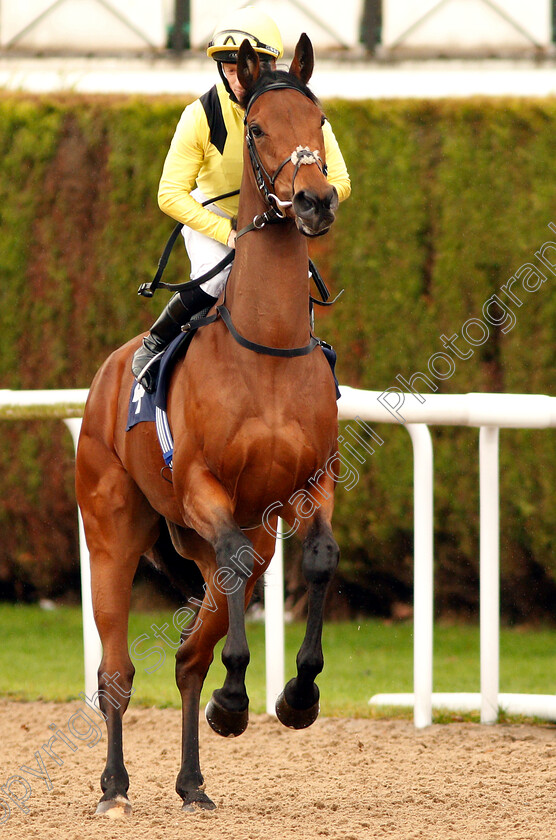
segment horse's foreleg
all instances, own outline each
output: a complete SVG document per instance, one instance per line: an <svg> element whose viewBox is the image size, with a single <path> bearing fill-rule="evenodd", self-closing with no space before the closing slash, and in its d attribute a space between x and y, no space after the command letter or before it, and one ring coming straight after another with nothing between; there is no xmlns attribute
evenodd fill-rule
<svg viewBox="0 0 556 840"><path fill-rule="evenodd" d="M244 614L247 597L247 582L251 578L254 567L253 546L234 521L232 501L221 483L204 467L199 469L194 465L190 470L190 476L184 487L184 509L187 513L187 523L213 548L214 556L210 565L211 573L205 576L208 594L215 600L223 597L226 608L227 639L222 654L222 660L226 668L226 677L222 688L215 691L206 708L206 719L215 732L226 737L232 735L237 736L245 730L248 722L248 698L245 686L245 673L250 657L246 635ZM178 460L175 460L175 474L179 477ZM180 489L176 483L175 489L179 496Z"/></svg>
<svg viewBox="0 0 556 840"><path fill-rule="evenodd" d="M297 676L288 682L284 690L276 702L276 714L281 722L290 728L300 729L311 725L319 714L319 690L314 681L323 668L322 633L324 605L328 586L337 566L339 555L339 548L333 536L330 525L326 520L317 516L313 522L303 543L303 554L302 569L308 585L308 612L306 632L303 642L297 656Z"/></svg>
<svg viewBox="0 0 556 840"><path fill-rule="evenodd" d="M241 735L248 723L248 698L245 685L245 674L250 658L249 649L245 629L246 585L253 572L254 564L252 543L238 530L230 529L218 538L215 545L216 557L216 570L213 580L213 588L226 596L228 619L228 629L227 638L222 653L222 661L226 668L226 677L222 688L214 691L205 711L207 721L213 730L224 737Z"/></svg>

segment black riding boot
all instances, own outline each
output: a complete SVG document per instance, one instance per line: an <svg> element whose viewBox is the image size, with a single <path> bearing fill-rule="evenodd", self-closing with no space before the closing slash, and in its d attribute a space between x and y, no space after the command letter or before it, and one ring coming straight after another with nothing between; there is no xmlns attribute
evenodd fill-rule
<svg viewBox="0 0 556 840"><path fill-rule="evenodd" d="M153 369L158 366L158 360L154 361L156 356L160 353L180 334L181 326L188 322L194 315L211 306L215 302L216 298L204 292L201 288L197 287L175 294L151 328L149 335L144 338L142 344L135 353L132 360L132 372L139 383L150 393L154 390L156 380Z"/></svg>

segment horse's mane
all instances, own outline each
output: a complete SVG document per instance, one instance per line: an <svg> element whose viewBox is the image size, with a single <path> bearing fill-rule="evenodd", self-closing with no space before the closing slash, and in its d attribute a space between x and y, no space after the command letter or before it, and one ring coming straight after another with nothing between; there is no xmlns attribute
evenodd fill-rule
<svg viewBox="0 0 556 840"><path fill-rule="evenodd" d="M264 89L278 82L283 82L286 86L298 90L313 102L320 106L319 100L306 84L300 80L297 76L287 71L279 70L264 70L251 90L242 97L240 104L242 108L246 108L249 101L252 97L259 95L264 92Z"/></svg>

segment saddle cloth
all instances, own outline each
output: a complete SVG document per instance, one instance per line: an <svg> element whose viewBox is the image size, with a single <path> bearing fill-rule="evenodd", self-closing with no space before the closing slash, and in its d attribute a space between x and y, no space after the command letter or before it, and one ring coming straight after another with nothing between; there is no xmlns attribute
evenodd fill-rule
<svg viewBox="0 0 556 840"><path fill-rule="evenodd" d="M196 331L182 333L170 343L161 359L157 376L156 387L154 393L149 393L137 382L133 383L130 396L126 429L128 431L140 422L155 422L157 433L165 464L171 468L172 464L174 445L166 411L168 388L172 370L178 358L183 356Z"/></svg>

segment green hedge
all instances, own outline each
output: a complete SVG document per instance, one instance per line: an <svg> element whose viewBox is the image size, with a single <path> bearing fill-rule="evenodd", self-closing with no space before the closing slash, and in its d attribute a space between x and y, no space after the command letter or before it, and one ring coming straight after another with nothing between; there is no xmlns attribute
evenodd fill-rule
<svg viewBox="0 0 556 840"><path fill-rule="evenodd" d="M317 332L337 346L340 382L381 392L421 370L441 392L496 391L551 394L553 387L556 297L550 269L538 291L525 291L520 277L514 282L521 306L499 291L526 263L542 266L534 252L554 236L546 225L556 219L555 102L506 100L330 102L325 105L352 175L353 192L330 235L314 244L313 255L333 291L347 290L332 312L318 312ZM184 102L164 99L53 98L5 97L0 100L0 262L1 266L0 355L3 388L87 387L98 365L114 347L148 326L166 298L147 301L136 296L137 284L150 278L173 223L157 210L156 191L164 156ZM76 584L76 538L71 445L61 423L4 424L1 452L0 581L5 595L56 594ZM335 530L342 548L341 590L349 594L353 608L388 614L394 603L412 597L412 451L407 431L397 426L374 427L385 442L361 469L356 488L338 491ZM556 586L553 432L503 431L501 435L501 484L502 604L508 618L521 619L553 610ZM434 431L437 607L444 612L476 609L478 599L478 431L439 426ZM514 313L498 326L488 323L489 339L481 345L478 324L465 326L469 319L484 319L483 306L496 293ZM187 277L186 259L179 245L166 273L171 282ZM445 349L440 336L458 335L458 347L474 351L466 360ZM451 377L432 377L427 364L449 365L437 352L453 359ZM416 382L425 399L432 389ZM490 309L494 321L502 310ZM462 340L464 329L474 344Z"/></svg>

